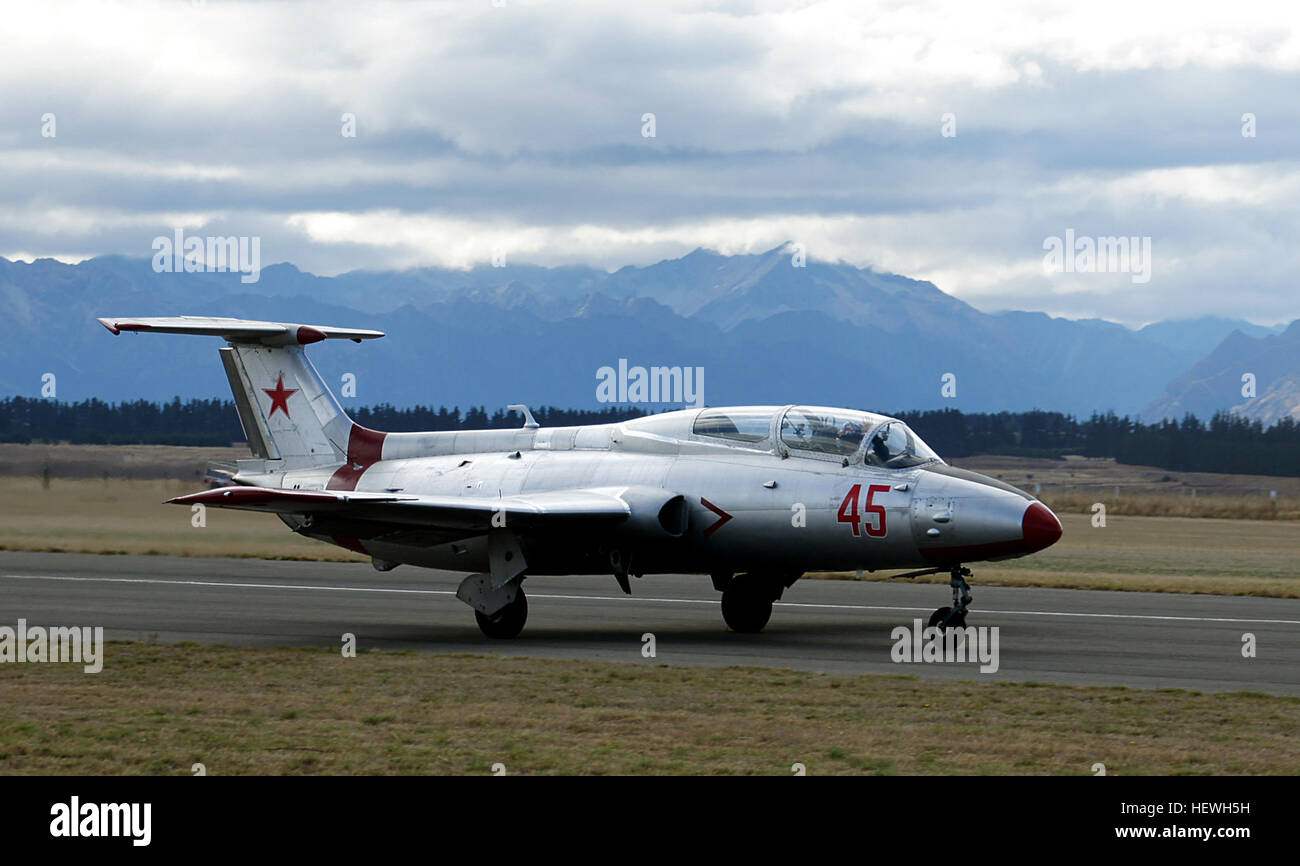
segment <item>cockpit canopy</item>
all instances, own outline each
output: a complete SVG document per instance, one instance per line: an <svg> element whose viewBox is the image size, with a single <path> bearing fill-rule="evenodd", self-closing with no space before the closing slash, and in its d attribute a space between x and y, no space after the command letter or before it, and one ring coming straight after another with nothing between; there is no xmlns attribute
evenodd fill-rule
<svg viewBox="0 0 1300 866"><path fill-rule="evenodd" d="M895 420L886 422L873 432L864 457L868 463L886 468L905 468L940 459L937 454L903 422Z"/></svg>
<svg viewBox="0 0 1300 866"><path fill-rule="evenodd" d="M696 416L692 431L696 434L727 439L740 442L751 443L761 442L769 437L771 422L774 410L768 407L737 407L724 409L705 409Z"/></svg>
<svg viewBox="0 0 1300 866"><path fill-rule="evenodd" d="M692 429L693 434L761 447L768 442L774 417L781 415L777 434L782 445L793 451L839 458L853 462L863 461L884 468L905 468L940 459L904 422L871 413L833 408L794 406L784 410L773 407L737 407L706 409L697 414Z"/></svg>
<svg viewBox="0 0 1300 866"><path fill-rule="evenodd" d="M807 407L792 407L783 416L780 427L780 437L783 444L792 449L828 454L841 457L851 457L857 453L868 430L881 420L880 416L873 416L867 413L845 410L831 410Z"/></svg>

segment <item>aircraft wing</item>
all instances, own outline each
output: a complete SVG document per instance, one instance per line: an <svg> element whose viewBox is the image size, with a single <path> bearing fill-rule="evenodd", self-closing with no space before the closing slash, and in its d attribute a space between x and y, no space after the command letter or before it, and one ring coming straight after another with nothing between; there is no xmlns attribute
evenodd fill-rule
<svg viewBox="0 0 1300 866"><path fill-rule="evenodd" d="M168 500L170 504L210 506L282 514L315 515L407 525L421 528L486 532L495 525L501 525L501 514L509 526L535 527L569 522L592 521L614 524L628 519L631 509L629 503L612 491L576 490L498 497L427 496L414 494L292 489L231 486L187 495Z"/></svg>

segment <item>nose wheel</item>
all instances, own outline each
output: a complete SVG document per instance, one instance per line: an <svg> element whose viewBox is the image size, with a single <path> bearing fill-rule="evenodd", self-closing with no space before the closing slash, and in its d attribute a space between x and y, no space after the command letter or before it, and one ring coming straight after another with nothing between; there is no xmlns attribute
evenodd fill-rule
<svg viewBox="0 0 1300 866"><path fill-rule="evenodd" d="M938 627L941 632L949 627L958 628L965 628L965 616L972 599L965 577L970 576L972 572L967 568L955 565L951 570L950 585L952 589L952 605L939 608L932 613L928 622L929 627Z"/></svg>

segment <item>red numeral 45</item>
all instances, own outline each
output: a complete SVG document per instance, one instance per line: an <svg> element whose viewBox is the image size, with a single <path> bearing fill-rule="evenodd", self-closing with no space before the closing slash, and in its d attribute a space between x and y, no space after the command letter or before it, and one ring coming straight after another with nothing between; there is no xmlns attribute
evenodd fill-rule
<svg viewBox="0 0 1300 866"><path fill-rule="evenodd" d="M837 514L838 522L851 524L853 536L858 537L864 528L869 537L884 537L887 531L886 520L886 511L884 506L873 503L874 495L879 492L889 492L890 485L869 485L865 504L859 509L862 484L855 484L849 491L839 507ZM872 521L864 519L864 515L874 515L876 519L873 526Z"/></svg>

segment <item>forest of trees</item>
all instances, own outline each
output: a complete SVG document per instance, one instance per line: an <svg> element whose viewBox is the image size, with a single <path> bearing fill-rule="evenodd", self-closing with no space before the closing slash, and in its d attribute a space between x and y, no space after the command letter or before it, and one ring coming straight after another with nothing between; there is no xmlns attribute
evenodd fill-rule
<svg viewBox="0 0 1300 866"><path fill-rule="evenodd" d="M64 441L81 444L155 444L209 446L223 446L246 441L233 401L214 399L173 400L163 404L141 400L112 404L96 399L73 403L21 397L0 398L0 442ZM501 410L489 414L484 407L472 407L462 412L459 407L417 407L402 409L385 404L348 409L355 422L373 429L396 432L519 427L523 420L518 414ZM625 407L596 410L570 410L545 406L532 410L537 421L544 426L608 423L643 416L645 411Z"/></svg>
<svg viewBox="0 0 1300 866"><path fill-rule="evenodd" d="M1126 416L1095 414L1085 421L1056 412L968 413L950 409L896 413L941 455L954 458L983 454L1058 457L1067 454L1115 458L1119 463L1154 466L1172 470L1300 476L1300 424L1289 418L1267 428L1260 423L1221 412L1205 423L1190 415L1180 421L1143 424ZM110 404L95 399L74 403L18 397L0 398L0 441L224 446L244 439L233 402L226 400L176 400L166 403L139 401ZM394 432L516 427L523 419L502 409L489 414L484 407L417 407L400 409L387 404L349 410L355 421L370 428ZM646 412L628 407L576 410L545 406L533 411L542 426L606 423L642 416Z"/></svg>
<svg viewBox="0 0 1300 866"><path fill-rule="evenodd" d="M961 457L977 454L994 454L1049 457L1076 454L1088 457L1112 457L1122 464L1153 466L1171 470L1290 476L1300 476L1300 424L1289 417L1265 429L1261 422L1226 413L1217 413L1206 423L1189 414L1182 420L1146 424L1114 413L1096 414L1082 421L1060 413L1035 411L1018 413L964 413L954 410L897 413L942 456Z"/></svg>

